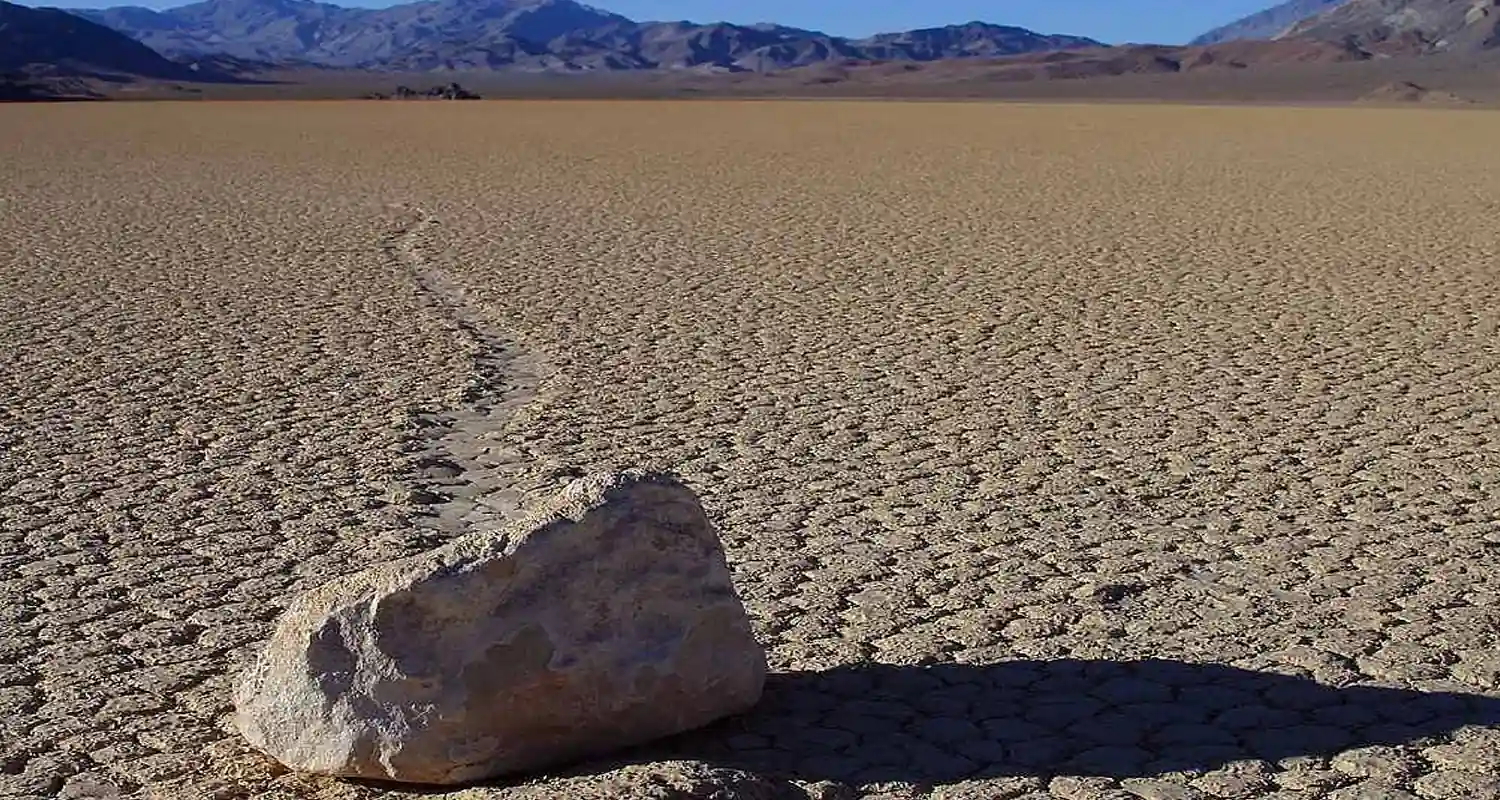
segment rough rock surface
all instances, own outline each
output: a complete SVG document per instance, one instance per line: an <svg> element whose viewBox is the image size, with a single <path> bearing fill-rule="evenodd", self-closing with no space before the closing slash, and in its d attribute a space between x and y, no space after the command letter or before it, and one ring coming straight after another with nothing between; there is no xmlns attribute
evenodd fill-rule
<svg viewBox="0 0 1500 800"><path fill-rule="evenodd" d="M236 688L237 726L252 744L294 769L335 775L446 785L545 767L692 729L756 704L765 682L766 662L734 589L718 537L692 491L671 478L633 471L580 478L528 516L496 531L475 532L437 550L334 581L293 601L271 640Z"/></svg>

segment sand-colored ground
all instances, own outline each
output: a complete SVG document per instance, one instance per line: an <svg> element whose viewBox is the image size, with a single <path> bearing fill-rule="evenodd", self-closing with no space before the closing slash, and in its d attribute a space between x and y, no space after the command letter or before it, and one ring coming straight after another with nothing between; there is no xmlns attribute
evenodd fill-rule
<svg viewBox="0 0 1500 800"><path fill-rule="evenodd" d="M5 108L0 120L0 797L395 798L391 790L284 775L247 751L226 724L231 679L292 591L429 545L466 519L505 514L517 496L459 491L443 516L421 519L424 486L446 492L427 457L440 450L490 485L551 486L578 472L625 465L678 469L705 498L777 674L755 714L634 756L671 764L470 790L461 797L674 797L664 786L733 778L743 798L824 780L887 798L1500 798L1500 160L1500 114L1432 111L747 102L603 103L107 105Z"/></svg>

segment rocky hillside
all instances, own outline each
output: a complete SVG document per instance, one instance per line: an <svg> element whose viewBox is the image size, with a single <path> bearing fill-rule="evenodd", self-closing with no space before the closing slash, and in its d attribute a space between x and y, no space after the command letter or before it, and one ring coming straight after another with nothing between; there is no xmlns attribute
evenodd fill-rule
<svg viewBox="0 0 1500 800"><path fill-rule="evenodd" d="M774 25L697 24L686 22L639 22L569 0L429 0L382 9L354 9L306 0L210 0L160 12L131 7L78 12L93 20L127 34L165 54L180 58L212 53L259 60L303 60L332 66L412 70L459 69L514 69L557 71L692 68L767 71L851 58L915 60L1004 55L1097 45L1083 37L1046 35L1014 27L976 23L850 40L817 32Z"/></svg>
<svg viewBox="0 0 1500 800"><path fill-rule="evenodd" d="M1435 52L1471 53L1500 47L1500 0L1292 0L1200 36L1194 43L1211 43L1234 39L1281 39L1304 38L1347 42L1384 54L1412 55Z"/></svg>
<svg viewBox="0 0 1500 800"><path fill-rule="evenodd" d="M35 9L0 1L0 72L9 75L11 82L19 81L19 76L76 77L105 76L134 76L164 79L182 79L192 77L190 70L165 58L139 42L106 27L56 9Z"/></svg>
<svg viewBox="0 0 1500 800"><path fill-rule="evenodd" d="M1192 45L1208 45L1235 40L1263 40L1276 38L1297 24L1331 9L1348 0L1290 0L1206 32L1192 41Z"/></svg>
<svg viewBox="0 0 1500 800"><path fill-rule="evenodd" d="M1287 35L1313 38L1350 40L1368 47L1378 47L1390 52L1412 53L1429 52L1471 53L1500 47L1500 3L1495 0L1349 0L1334 9L1299 23Z"/></svg>

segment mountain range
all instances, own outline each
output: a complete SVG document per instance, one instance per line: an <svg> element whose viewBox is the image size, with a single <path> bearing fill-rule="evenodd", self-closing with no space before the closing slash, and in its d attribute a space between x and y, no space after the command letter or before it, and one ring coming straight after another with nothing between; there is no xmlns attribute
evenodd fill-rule
<svg viewBox="0 0 1500 800"><path fill-rule="evenodd" d="M159 12L134 6L78 11L81 16L124 33L171 58L188 58L211 54L269 61L299 60L328 66L407 71L516 69L538 71L568 71L702 68L732 71L770 71L841 59L889 59L922 61L971 56L995 56L1100 45L1086 37L1040 34L1021 28L980 22L852 39L774 24L740 25L726 23L640 22L570 0L427 0L380 9L349 8L308 0L208 0Z"/></svg>

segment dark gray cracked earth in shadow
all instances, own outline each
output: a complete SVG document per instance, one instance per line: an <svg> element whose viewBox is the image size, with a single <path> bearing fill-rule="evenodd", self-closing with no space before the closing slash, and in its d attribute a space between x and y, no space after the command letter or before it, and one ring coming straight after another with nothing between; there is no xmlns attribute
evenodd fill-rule
<svg viewBox="0 0 1500 800"><path fill-rule="evenodd" d="M1412 744L1469 726L1500 725L1500 698L1459 693L1423 692L1370 685L1328 686L1308 679L1218 665L1165 660L1022 660L983 665L948 664L923 666L855 665L817 672L795 672L772 675L761 703L751 712L626 755L627 760L685 759L808 781L834 781L854 786L892 782L926 785L1005 776L1094 776L1118 779L1214 770L1237 761L1332 755L1363 747Z"/></svg>

